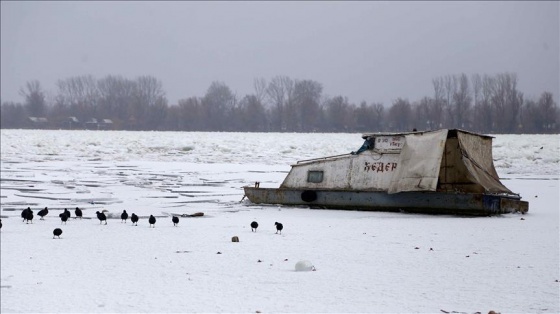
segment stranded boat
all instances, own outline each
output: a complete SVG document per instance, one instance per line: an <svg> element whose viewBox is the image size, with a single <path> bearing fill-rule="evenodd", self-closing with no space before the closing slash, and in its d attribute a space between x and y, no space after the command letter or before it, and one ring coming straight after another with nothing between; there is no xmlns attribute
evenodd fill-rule
<svg viewBox="0 0 560 314"><path fill-rule="evenodd" d="M516 212L524 213L528 211L528 203L501 183L494 166L492 155L492 137L456 129L443 129L434 131L397 133L376 133L363 135L364 143L358 151L342 155L299 161L294 164L279 188L261 188L257 182L254 186L244 186L245 196L254 204L307 205L312 208L344 209L374 211L400 211L417 213L471 215L492 215Z"/></svg>

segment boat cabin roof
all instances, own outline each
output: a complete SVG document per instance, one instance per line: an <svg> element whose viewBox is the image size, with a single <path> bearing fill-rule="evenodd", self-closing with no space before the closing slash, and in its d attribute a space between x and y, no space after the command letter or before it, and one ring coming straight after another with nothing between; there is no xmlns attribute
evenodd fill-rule
<svg viewBox="0 0 560 314"><path fill-rule="evenodd" d="M427 130L425 131L421 131L399 132L384 132L370 133L366 133L362 134L362 138L365 139L378 137L383 136L403 136L411 134L421 134L430 132L439 131L440 130ZM452 138L457 136L457 131L470 134L486 138L495 138L492 136L486 135L459 129L448 129L448 138Z"/></svg>

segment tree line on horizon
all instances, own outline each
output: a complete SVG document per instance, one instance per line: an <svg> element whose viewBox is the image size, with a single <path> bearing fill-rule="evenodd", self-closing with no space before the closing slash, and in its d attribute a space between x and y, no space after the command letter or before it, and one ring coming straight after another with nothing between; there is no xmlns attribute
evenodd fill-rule
<svg viewBox="0 0 560 314"><path fill-rule="evenodd" d="M527 99L517 87L518 79L515 73L500 73L495 75L474 74L469 78L466 74L450 75L434 78L432 95L413 101L399 97L388 106L381 103L350 103L345 96L325 97L321 83L311 80L299 80L284 76L273 77L270 81L260 78L254 80L254 93L239 97L223 82L213 81L203 97L194 96L178 100L177 104L169 105L161 81L151 76L141 76L133 80L111 75L97 79L90 75L72 77L58 81L56 85L57 91L53 94L47 93L36 80L27 82L20 92L24 103L2 102L0 128L84 129L96 124L95 119L111 122L102 127L117 130L200 131L262 132L392 132L446 128L458 128L476 132L495 134L516 133L560 133L560 112L551 92L544 91L538 99Z"/></svg>

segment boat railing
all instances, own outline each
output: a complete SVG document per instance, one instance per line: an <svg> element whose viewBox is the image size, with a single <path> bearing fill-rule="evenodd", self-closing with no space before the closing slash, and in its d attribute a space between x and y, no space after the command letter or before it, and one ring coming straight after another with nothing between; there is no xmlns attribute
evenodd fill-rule
<svg viewBox="0 0 560 314"><path fill-rule="evenodd" d="M343 154L330 156L323 157L310 159L297 161L296 164L311 162L316 161L331 159L336 158L347 156L353 154L348 153L347 154Z"/></svg>

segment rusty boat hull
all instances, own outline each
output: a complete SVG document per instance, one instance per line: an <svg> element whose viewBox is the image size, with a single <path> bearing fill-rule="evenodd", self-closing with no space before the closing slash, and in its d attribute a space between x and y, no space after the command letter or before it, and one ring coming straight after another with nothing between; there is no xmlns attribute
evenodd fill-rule
<svg viewBox="0 0 560 314"><path fill-rule="evenodd" d="M509 195L499 195L476 193L451 193L423 191L419 192L405 192L392 194L382 191L319 190L284 188L263 188L251 186L244 186L245 197L255 204L274 204L292 206L307 206L311 208L374 211L402 212L432 214L440 214L478 216L487 216L519 212L523 214L528 211L528 202L521 201L520 197Z"/></svg>

